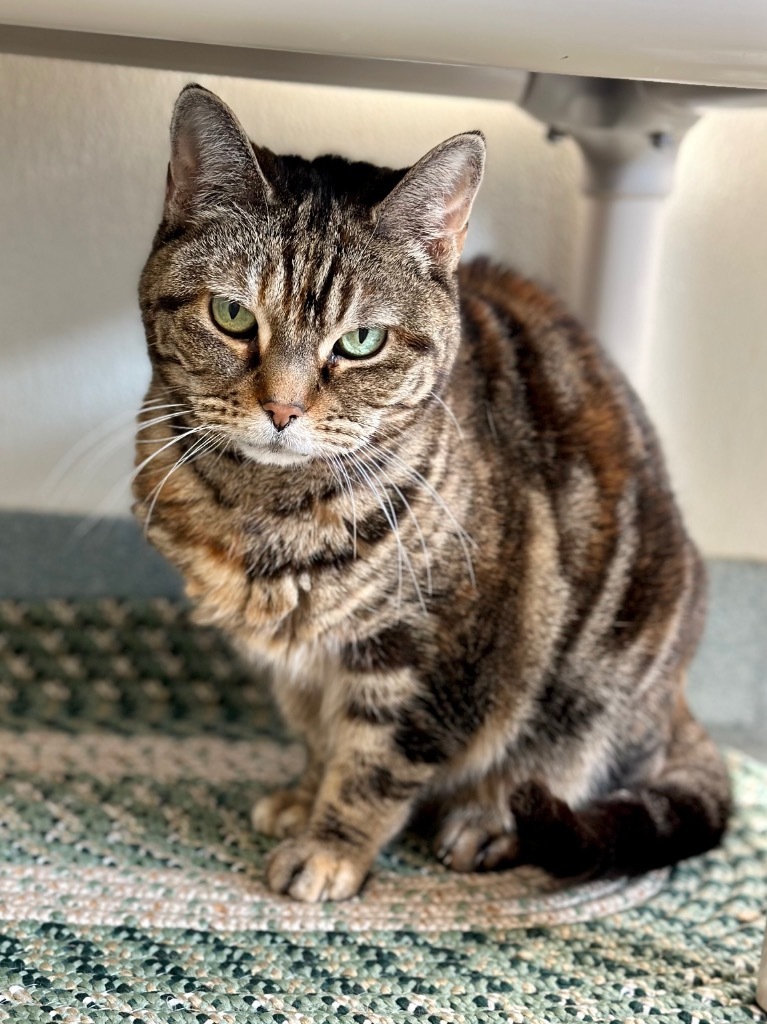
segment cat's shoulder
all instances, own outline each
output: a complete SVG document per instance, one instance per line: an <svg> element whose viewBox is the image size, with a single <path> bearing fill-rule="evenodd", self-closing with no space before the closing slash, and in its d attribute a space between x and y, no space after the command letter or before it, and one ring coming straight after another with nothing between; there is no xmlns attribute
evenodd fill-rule
<svg viewBox="0 0 767 1024"><path fill-rule="evenodd" d="M560 429L562 423L577 420L599 422L601 428L617 437L624 434L623 424L638 419L643 425L646 418L625 377L598 341L554 293L520 273L486 258L481 257L461 265L459 275L464 344L470 361L484 377L518 382L524 389L526 407L536 403L546 430Z"/></svg>
<svg viewBox="0 0 767 1024"><path fill-rule="evenodd" d="M536 281L525 276L513 269L487 257L478 257L459 266L459 291L463 302L485 304L501 316L512 319L533 336L542 331L549 332L553 329L581 342L586 342L586 333L582 326L560 298L553 292Z"/></svg>

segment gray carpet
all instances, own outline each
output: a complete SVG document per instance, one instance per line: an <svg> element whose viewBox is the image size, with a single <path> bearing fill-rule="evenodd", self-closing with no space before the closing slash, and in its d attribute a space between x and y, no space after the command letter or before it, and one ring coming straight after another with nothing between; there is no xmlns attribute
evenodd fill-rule
<svg viewBox="0 0 767 1024"><path fill-rule="evenodd" d="M75 516L61 516L19 512L0 512L0 598L32 599L51 597L74 598L179 596L181 589L178 577L146 543L137 527L131 520L111 519L92 525ZM691 673L690 694L694 709L719 740L767 762L767 628L767 564L714 560L710 561L710 611L704 641Z"/></svg>

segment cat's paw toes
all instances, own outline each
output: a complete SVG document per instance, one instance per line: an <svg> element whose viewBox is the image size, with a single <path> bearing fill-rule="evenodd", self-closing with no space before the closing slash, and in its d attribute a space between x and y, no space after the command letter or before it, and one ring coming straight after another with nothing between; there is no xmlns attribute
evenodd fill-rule
<svg viewBox="0 0 767 1024"><path fill-rule="evenodd" d="M458 872L489 871L514 862L517 852L517 838L504 823L492 816L478 815L459 811L449 815L437 836L434 847L438 859L447 867Z"/></svg>
<svg viewBox="0 0 767 1024"><path fill-rule="evenodd" d="M255 829L262 834L272 838L282 839L298 835L306 827L311 811L311 803L307 796L291 789L277 791L266 796L257 801L251 812L251 820Z"/></svg>
<svg viewBox="0 0 767 1024"><path fill-rule="evenodd" d="M301 902L317 902L347 899L357 894L368 872L369 864L361 861L348 852L310 838L284 840L273 852L267 861L266 870L266 882L274 892L288 895Z"/></svg>
<svg viewBox="0 0 767 1024"><path fill-rule="evenodd" d="M506 833L490 839L483 844L476 856L473 871L491 871L519 866L519 844L518 837L513 833Z"/></svg>

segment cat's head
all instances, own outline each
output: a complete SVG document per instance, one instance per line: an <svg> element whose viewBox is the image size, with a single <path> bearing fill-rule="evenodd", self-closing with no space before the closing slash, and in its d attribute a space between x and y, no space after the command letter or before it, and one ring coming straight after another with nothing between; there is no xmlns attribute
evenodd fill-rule
<svg viewBox="0 0 767 1024"><path fill-rule="evenodd" d="M461 337L456 272L471 207L482 177L485 146L481 133L460 134L436 147L410 169L394 171L327 156L309 162L297 157L281 157L251 143L229 108L213 94L196 85L181 92L174 111L164 216L141 280L142 310L156 376L196 422L210 427L241 453L263 463L300 466L312 459L358 451L411 427L430 411L447 378Z"/></svg>

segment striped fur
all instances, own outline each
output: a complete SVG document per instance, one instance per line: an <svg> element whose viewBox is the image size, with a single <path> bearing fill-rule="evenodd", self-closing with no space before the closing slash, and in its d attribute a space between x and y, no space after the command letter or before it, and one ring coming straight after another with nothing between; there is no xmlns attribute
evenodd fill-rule
<svg viewBox="0 0 767 1024"><path fill-rule="evenodd" d="M532 861L562 876L641 870L700 852L719 842L729 813L729 785L721 759L683 701L684 673L699 639L704 609L704 573L671 494L656 439L636 396L597 346L555 299L515 274L482 260L455 270L481 168L481 138L475 134L448 141L406 173L325 157L310 162L251 147L229 109L200 87L190 87L176 105L166 211L141 280L141 304L154 374L139 425L135 509L151 540L183 572L200 621L220 626L249 658L272 669L275 697L286 719L307 742L307 772L294 789L274 794L253 809L256 828L283 839L268 865L269 885L304 900L348 897L358 891L379 849L419 812L433 830L438 856L459 871ZM258 333L241 341L218 332L207 311L212 293L228 295L257 315ZM343 360L332 351L335 340L360 324L388 328L386 346L369 360ZM262 407L269 400L298 405L306 413L279 433Z"/></svg>

